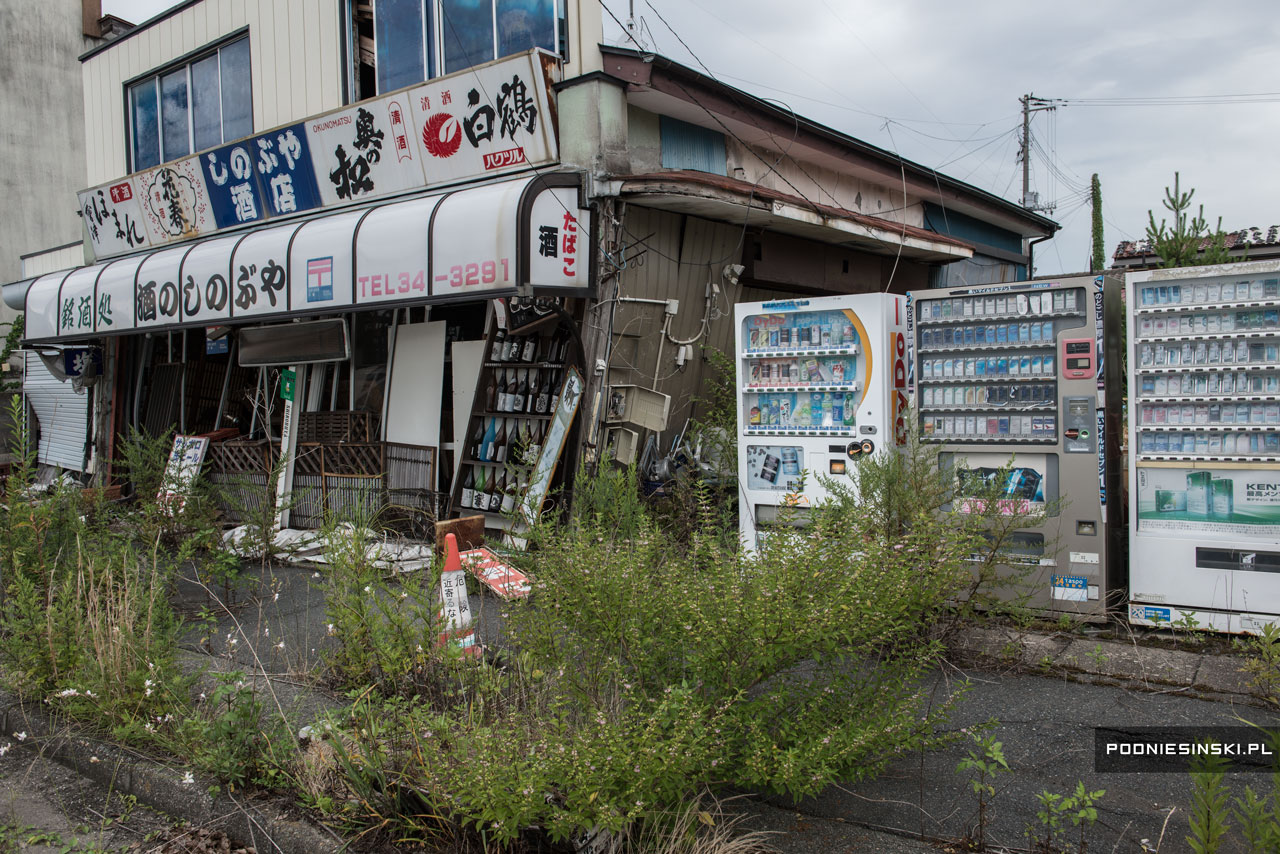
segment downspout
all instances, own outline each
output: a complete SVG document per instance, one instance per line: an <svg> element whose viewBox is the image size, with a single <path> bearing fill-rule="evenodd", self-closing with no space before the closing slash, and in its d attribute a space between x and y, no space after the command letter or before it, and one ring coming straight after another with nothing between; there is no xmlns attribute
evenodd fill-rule
<svg viewBox="0 0 1280 854"><path fill-rule="evenodd" d="M1055 235L1051 233L1049 234L1029 241L1028 248L1028 272L1027 279L1030 280L1034 278L1034 249L1036 244L1050 239Z"/></svg>

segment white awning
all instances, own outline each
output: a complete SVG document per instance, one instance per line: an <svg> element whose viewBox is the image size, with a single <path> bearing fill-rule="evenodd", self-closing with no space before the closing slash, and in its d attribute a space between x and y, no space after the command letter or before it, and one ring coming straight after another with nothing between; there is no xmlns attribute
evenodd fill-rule
<svg viewBox="0 0 1280 854"><path fill-rule="evenodd" d="M579 174L559 172L470 187L193 242L37 278L26 287L26 342L46 343L136 332L257 322L261 320L505 295L526 284L539 293L584 293L592 280L591 222Z"/></svg>

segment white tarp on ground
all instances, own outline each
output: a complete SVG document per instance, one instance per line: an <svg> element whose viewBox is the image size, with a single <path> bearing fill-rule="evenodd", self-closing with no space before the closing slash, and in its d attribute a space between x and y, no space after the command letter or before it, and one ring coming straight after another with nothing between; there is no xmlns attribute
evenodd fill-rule
<svg viewBox="0 0 1280 854"><path fill-rule="evenodd" d="M383 538L372 531L365 530L358 535L365 544L365 559L375 566L394 572L409 572L427 567L431 561L433 548L430 544L409 542ZM273 557L290 563L301 564L309 563L326 565L333 562L334 557L323 532L292 529L286 529L274 532L273 541L276 550ZM249 540L254 536L250 526L242 525L223 533L223 544L237 554L246 555L254 549ZM339 529L344 537L352 536L351 528Z"/></svg>

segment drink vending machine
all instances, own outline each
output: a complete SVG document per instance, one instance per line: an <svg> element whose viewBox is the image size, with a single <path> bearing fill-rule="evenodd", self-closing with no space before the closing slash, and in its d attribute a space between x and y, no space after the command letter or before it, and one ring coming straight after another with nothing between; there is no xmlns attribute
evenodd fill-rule
<svg viewBox="0 0 1280 854"><path fill-rule="evenodd" d="M906 301L904 296L879 293L737 304L735 308L738 404L738 458L740 489L740 533L748 550L755 550L761 532L779 521L779 508L790 507L797 522L829 493L816 475L846 481L859 460L904 439L908 406L907 379Z"/></svg>
<svg viewBox="0 0 1280 854"><path fill-rule="evenodd" d="M1280 622L1280 261L1137 272L1126 275L1129 334L1129 483L1131 575L1130 622L1142 625L1179 624L1232 632L1256 632L1269 622Z"/></svg>
<svg viewBox="0 0 1280 854"><path fill-rule="evenodd" d="M939 465L944 476L956 478L960 494L1005 472L1000 512L1012 514L1047 513L1040 524L1017 531L1008 547L1015 556L1000 572L1021 577L1023 584L1001 594L1024 596L1031 607L1097 619L1124 594L1123 561L1113 548L1120 526L1118 417L1108 429L1108 412L1118 415L1120 396L1119 352L1120 282L1112 277L1078 276L1063 279L916 291L911 294L915 403L921 442L940 444ZM954 510L976 509L962 497Z"/></svg>

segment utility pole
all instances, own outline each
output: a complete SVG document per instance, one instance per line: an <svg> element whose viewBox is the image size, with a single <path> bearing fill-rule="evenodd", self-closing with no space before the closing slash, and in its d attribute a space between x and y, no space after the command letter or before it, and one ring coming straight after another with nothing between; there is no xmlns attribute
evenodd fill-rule
<svg viewBox="0 0 1280 854"><path fill-rule="evenodd" d="M1039 211L1052 212L1055 206L1051 204L1039 204L1038 193L1032 193L1029 186L1030 178L1029 162L1030 158L1030 120L1032 112L1057 110L1057 100L1040 98L1030 94L1026 94L1019 99L1022 106L1022 131L1020 152L1019 156L1022 164L1022 206L1029 211Z"/></svg>

